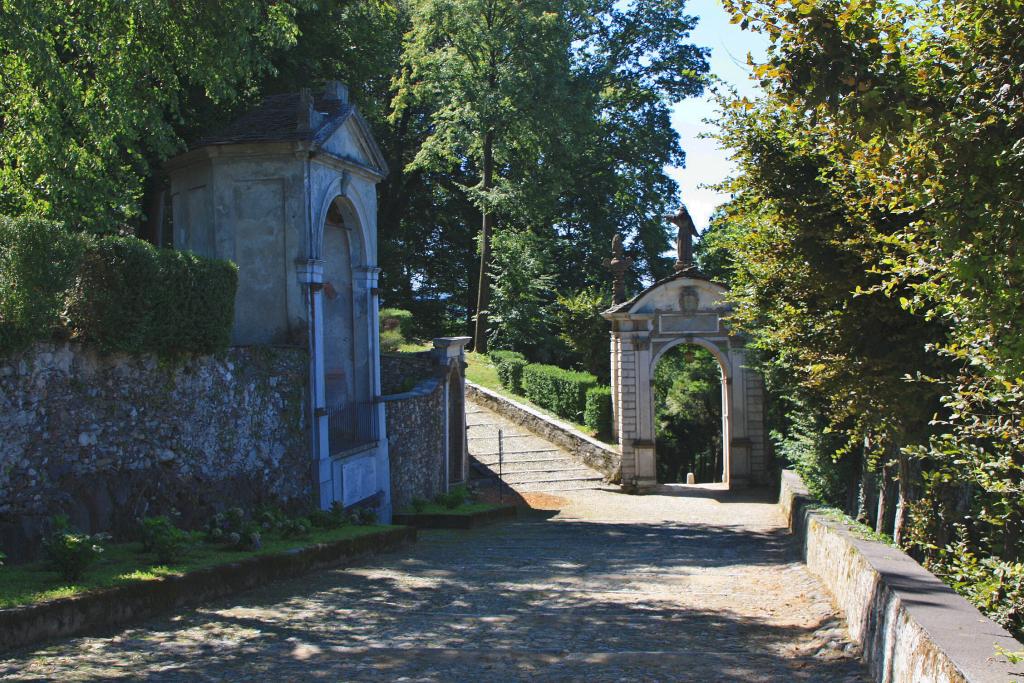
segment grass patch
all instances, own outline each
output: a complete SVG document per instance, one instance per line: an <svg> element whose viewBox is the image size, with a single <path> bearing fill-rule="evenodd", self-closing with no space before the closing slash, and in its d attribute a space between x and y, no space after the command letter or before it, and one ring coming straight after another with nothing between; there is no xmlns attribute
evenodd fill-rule
<svg viewBox="0 0 1024 683"><path fill-rule="evenodd" d="M432 502L427 504L419 512L411 508L402 509L401 514L414 515L464 515L466 516L501 508L506 506L482 502L470 502L453 509L437 503Z"/></svg>
<svg viewBox="0 0 1024 683"><path fill-rule="evenodd" d="M496 369L486 356L474 352L466 353L467 368L466 373L466 379L472 383L529 406L554 419L572 425L576 430L610 445L617 445L616 441L602 438L597 434L596 430L579 423L567 420L554 414L550 411L538 406L525 397L510 392L502 387Z"/></svg>
<svg viewBox="0 0 1024 683"><path fill-rule="evenodd" d="M414 353L433 350L433 344L428 342L408 341L399 345L397 351L400 353Z"/></svg>
<svg viewBox="0 0 1024 683"><path fill-rule="evenodd" d="M877 532L872 528L858 521L841 510L837 508L824 506L812 506L811 510L821 513L832 520L847 526L849 531L864 540L876 541L897 549L901 549L899 547L889 535Z"/></svg>
<svg viewBox="0 0 1024 683"><path fill-rule="evenodd" d="M249 551L227 549L222 546L200 543L190 550L179 563L169 566L156 563L150 553L142 554L142 543L109 544L99 561L89 569L85 577L77 583L68 584L44 562L13 566L0 567L0 609L72 596L91 590L156 580L170 576L178 576L197 570L234 562L251 557L269 555L318 544L356 538L376 533L393 527L381 525L349 526L333 529L315 529L303 538L284 538L266 534L261 550Z"/></svg>

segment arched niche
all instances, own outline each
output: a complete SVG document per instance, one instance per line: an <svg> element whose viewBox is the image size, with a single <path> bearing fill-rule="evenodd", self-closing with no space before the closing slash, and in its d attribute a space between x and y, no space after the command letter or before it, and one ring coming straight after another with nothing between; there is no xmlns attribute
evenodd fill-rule
<svg viewBox="0 0 1024 683"><path fill-rule="evenodd" d="M723 480L730 488L767 483L766 445L763 418L763 386L760 376L745 366L746 350L742 338L731 333L724 319L729 312L725 288L690 268L656 283L633 298L610 309L602 315L611 322L611 363L613 406L613 428L622 452L622 484L625 489L642 491L657 486L654 394L652 388L655 366L665 352L681 344L694 344L711 351L722 367L723 391Z"/></svg>

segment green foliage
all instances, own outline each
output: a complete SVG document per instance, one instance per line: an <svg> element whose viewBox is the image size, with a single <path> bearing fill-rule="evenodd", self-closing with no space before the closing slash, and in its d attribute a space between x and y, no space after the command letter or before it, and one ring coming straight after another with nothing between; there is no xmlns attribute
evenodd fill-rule
<svg viewBox="0 0 1024 683"><path fill-rule="evenodd" d="M427 500L419 497L414 497L411 502L411 507L415 513L422 513L426 508L429 503Z"/></svg>
<svg viewBox="0 0 1024 683"><path fill-rule="evenodd" d="M276 526L276 529L282 538L304 538L308 536L312 529L312 525L309 520L301 518L289 518L279 522Z"/></svg>
<svg viewBox="0 0 1024 683"><path fill-rule="evenodd" d="M170 519L165 516L144 518L141 523L143 551L153 553L159 563L168 565L180 562L194 544L195 540L194 535L176 527Z"/></svg>
<svg viewBox="0 0 1024 683"><path fill-rule="evenodd" d="M554 299L553 286L555 266L551 250L537 235L525 230L500 230L493 237L493 283L490 310L489 345L494 348L513 349L534 360L554 361L559 351L550 310Z"/></svg>
<svg viewBox="0 0 1024 683"><path fill-rule="evenodd" d="M723 144L736 150L741 173L725 189L734 196L723 232L735 247L731 262L737 324L751 333L775 390L791 392L842 441L832 465L823 455L807 459L823 483L847 481L863 443L869 470L892 461L899 470L900 506L894 536L994 618L1020 630L1019 564L1024 558L1024 439L1019 417L1024 406L1024 337L1019 334L1024 258L1015 247L1024 232L1024 148L1019 144L1024 115L1022 83L1009 66L1024 62L1024 22L1017 2L970 3L957 1L789 4L728 1L736 19L772 36L767 62L755 68L767 95L760 100L724 102Z"/></svg>
<svg viewBox="0 0 1024 683"><path fill-rule="evenodd" d="M232 507L224 513L217 513L208 522L206 526L206 538L208 542L226 545L237 550L259 550L262 546L262 537L260 524L250 519L242 508Z"/></svg>
<svg viewBox="0 0 1024 683"><path fill-rule="evenodd" d="M380 344L381 352L386 353L395 353L399 351L401 346L407 342L399 330L385 330L380 332Z"/></svg>
<svg viewBox="0 0 1024 683"><path fill-rule="evenodd" d="M693 346L678 346L663 354L655 369L653 385L658 477L661 482L685 482L687 473L693 472L699 483L721 481L722 469L722 411L721 368L716 359L705 349Z"/></svg>
<svg viewBox="0 0 1024 683"><path fill-rule="evenodd" d="M384 308L379 311L379 318L382 335L385 331L398 331L404 340L409 340L414 338L414 331L415 323L413 315L410 311L394 308Z"/></svg>
<svg viewBox="0 0 1024 683"><path fill-rule="evenodd" d="M340 528L350 524L352 520L339 503L335 502L329 510L313 510L307 517L312 526L321 529Z"/></svg>
<svg viewBox="0 0 1024 683"><path fill-rule="evenodd" d="M6 3L0 17L0 59L3 65L0 86L4 125L0 129L0 213L31 213L56 219L76 229L110 233L122 232L138 219L147 175L165 159L183 147L183 138L194 135L197 127L209 124L210 107L239 100L252 79L270 68L269 54L296 41L294 17L296 2L255 3L248 0L190 3L152 0L96 5L43 0L36 2Z"/></svg>
<svg viewBox="0 0 1024 683"><path fill-rule="evenodd" d="M44 550L48 560L52 566L66 582L75 582L81 579L88 568L98 560L104 551L103 545L109 538L104 534L88 535L71 530L68 518L61 514L52 519L54 530L44 542Z"/></svg>
<svg viewBox="0 0 1024 683"><path fill-rule="evenodd" d="M523 394L522 379L523 370L529 364L521 353L509 351L490 351L488 356L495 367L501 385L512 393Z"/></svg>
<svg viewBox="0 0 1024 683"><path fill-rule="evenodd" d="M95 238L67 232L55 223L27 218L0 218L0 353L8 353L36 340L49 340L58 332L77 340L92 343L104 350L137 353L151 352L166 357L187 353L210 354L227 348L233 322L237 269L233 264L157 247L136 238L120 237Z"/></svg>
<svg viewBox="0 0 1024 683"><path fill-rule="evenodd" d="M589 389L597 385L597 378L591 374L567 370L552 365L532 364L524 368L522 382L525 395L530 401L566 419L578 421L582 418L586 405L586 394Z"/></svg>
<svg viewBox="0 0 1024 683"><path fill-rule="evenodd" d="M554 311L559 337L572 354L572 363L593 374L602 382L610 382L609 323L600 314L611 306L611 296L605 291L597 287L588 287L571 296L559 296Z"/></svg>
<svg viewBox="0 0 1024 683"><path fill-rule="evenodd" d="M439 495L435 498L437 503L447 509L454 510L466 504L470 499L470 495L468 489L464 486L460 485L452 488L447 492Z"/></svg>
<svg viewBox="0 0 1024 683"><path fill-rule="evenodd" d="M33 341L50 339L61 324L61 316L67 291L71 288L78 270L84 243L80 236L68 234L58 223L27 217L12 218L0 215L0 355L24 348Z"/></svg>
<svg viewBox="0 0 1024 683"><path fill-rule="evenodd" d="M603 438L609 437L612 433L613 413L611 388L606 386L596 386L588 389L585 396L584 421L585 425L597 431L598 435Z"/></svg>
<svg viewBox="0 0 1024 683"><path fill-rule="evenodd" d="M67 311L69 329L75 339L95 344L104 350L134 353L153 352L166 357L188 352L210 354L228 347L233 322L237 269L233 264L199 257L192 254L157 248L137 238L107 237L90 242L85 252L77 283L68 298Z"/></svg>

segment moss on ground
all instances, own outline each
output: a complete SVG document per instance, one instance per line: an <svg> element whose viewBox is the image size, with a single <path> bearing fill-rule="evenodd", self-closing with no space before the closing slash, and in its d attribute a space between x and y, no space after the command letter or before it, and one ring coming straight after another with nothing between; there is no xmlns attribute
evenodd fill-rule
<svg viewBox="0 0 1024 683"><path fill-rule="evenodd" d="M463 505L457 508L449 508L437 503L430 503L425 506L419 511L409 508L402 510L400 514L415 515L454 515L467 516L504 507L506 506L481 502L471 502Z"/></svg>
<svg viewBox="0 0 1024 683"><path fill-rule="evenodd" d="M318 544L346 540L376 533L393 527L378 525L366 526L347 526L335 529L314 529L307 536L299 538L283 538L272 535L264 537L263 547L257 551L241 551L200 542L177 563L171 566L156 563L150 555L142 553L141 543L112 544L108 546L101 559L87 571L81 582L69 585L44 562L21 565L0 567L0 609L76 595L93 589L106 588L182 575L188 572L236 562L246 558L273 554Z"/></svg>

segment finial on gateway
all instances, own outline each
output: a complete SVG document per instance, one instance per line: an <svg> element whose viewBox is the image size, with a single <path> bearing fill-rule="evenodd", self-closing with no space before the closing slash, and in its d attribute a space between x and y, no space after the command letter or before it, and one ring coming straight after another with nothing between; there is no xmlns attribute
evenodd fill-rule
<svg viewBox="0 0 1024 683"><path fill-rule="evenodd" d="M612 241L612 259L605 259L604 264L613 273L613 304L618 304L622 303L626 300L624 275L633 266L633 260L624 254L621 234L615 234Z"/></svg>
<svg viewBox="0 0 1024 683"><path fill-rule="evenodd" d="M681 205L679 211L674 216L666 216L667 220L677 226L677 260L674 266L675 272L681 272L694 267L692 238L700 236L691 217L685 205Z"/></svg>

